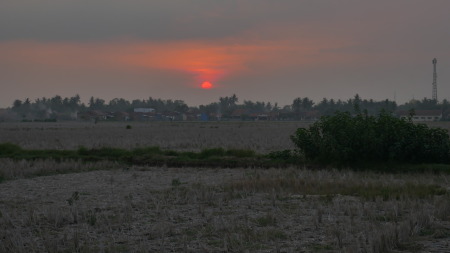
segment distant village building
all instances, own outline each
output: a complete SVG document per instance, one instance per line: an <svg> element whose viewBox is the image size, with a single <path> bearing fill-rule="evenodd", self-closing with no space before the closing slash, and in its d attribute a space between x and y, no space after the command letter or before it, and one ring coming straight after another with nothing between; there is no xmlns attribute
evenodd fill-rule
<svg viewBox="0 0 450 253"><path fill-rule="evenodd" d="M245 109L241 108L239 109L235 109L231 114L231 118L234 119L242 119L249 118L251 113L252 112L248 109Z"/></svg>
<svg viewBox="0 0 450 253"><path fill-rule="evenodd" d="M440 121L442 118L442 111L440 110L417 110L413 116L412 119L413 122L428 121ZM405 119L409 118L410 116L410 112L408 111L401 111L397 113L400 118Z"/></svg>
<svg viewBox="0 0 450 253"><path fill-rule="evenodd" d="M128 121L130 120L130 116L129 113L125 112L115 112L114 115L115 119L121 121Z"/></svg>
<svg viewBox="0 0 450 253"><path fill-rule="evenodd" d="M137 113L151 113L155 111L155 109L151 108L134 108L134 112Z"/></svg>
<svg viewBox="0 0 450 253"><path fill-rule="evenodd" d="M230 115L232 120L253 120L257 121L262 120L278 120L279 116L279 112L256 112L249 109L245 109L241 108L239 109L235 109Z"/></svg>

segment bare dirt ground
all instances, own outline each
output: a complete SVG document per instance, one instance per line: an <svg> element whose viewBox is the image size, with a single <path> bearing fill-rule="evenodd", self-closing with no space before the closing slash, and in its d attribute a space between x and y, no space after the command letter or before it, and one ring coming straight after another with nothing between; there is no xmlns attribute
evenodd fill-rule
<svg viewBox="0 0 450 253"><path fill-rule="evenodd" d="M450 189L450 176L436 175L384 175L365 172L337 171L315 171L300 169L232 169L162 168L130 167L132 168L46 176L8 181L0 184L0 252L388 252L450 252L450 197L448 193L422 194L431 185Z"/></svg>

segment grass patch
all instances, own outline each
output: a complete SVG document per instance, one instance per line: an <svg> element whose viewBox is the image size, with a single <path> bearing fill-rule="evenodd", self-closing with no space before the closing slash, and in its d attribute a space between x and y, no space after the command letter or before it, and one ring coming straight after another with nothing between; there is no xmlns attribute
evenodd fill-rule
<svg viewBox="0 0 450 253"><path fill-rule="evenodd" d="M19 153L23 150L22 149L20 146L10 143L4 143L0 144L0 155L3 157L5 157L9 155L14 155Z"/></svg>
<svg viewBox="0 0 450 253"><path fill-rule="evenodd" d="M176 179L172 179L171 185L174 187L176 187L182 184L180 180L177 178Z"/></svg>
<svg viewBox="0 0 450 253"><path fill-rule="evenodd" d="M432 184L418 184L408 183L400 185L384 185L381 183L371 183L365 184L354 182L353 183L334 181L321 181L314 182L292 177L263 177L260 176L233 182L226 186L226 190L232 192L237 191L268 192L273 190L280 192L301 195L309 195L334 196L338 194L343 195L360 197L366 200L375 201L378 197L386 201L391 199L410 198L426 198L430 196L443 195L448 193L447 189L441 186Z"/></svg>
<svg viewBox="0 0 450 253"><path fill-rule="evenodd" d="M202 159L206 158L215 157L223 157L226 153L226 151L222 148L211 148L209 149L203 149L200 153L198 157Z"/></svg>
<svg viewBox="0 0 450 253"><path fill-rule="evenodd" d="M255 157L256 155L256 154L253 150L237 149L230 149L226 151L226 155L229 156L241 158L248 157Z"/></svg>
<svg viewBox="0 0 450 253"><path fill-rule="evenodd" d="M133 149L131 153L136 156L154 155L159 155L163 154L163 152L159 147L153 146L151 147L139 148Z"/></svg>
<svg viewBox="0 0 450 253"><path fill-rule="evenodd" d="M377 197L382 197L383 200L398 199L404 197L425 198L429 196L443 195L447 193L447 190L441 186L437 185L416 184L408 183L403 185L376 185L376 184L364 186L359 185L351 187L344 188L342 193L346 195L353 195L357 196L362 197L367 200L373 200Z"/></svg>

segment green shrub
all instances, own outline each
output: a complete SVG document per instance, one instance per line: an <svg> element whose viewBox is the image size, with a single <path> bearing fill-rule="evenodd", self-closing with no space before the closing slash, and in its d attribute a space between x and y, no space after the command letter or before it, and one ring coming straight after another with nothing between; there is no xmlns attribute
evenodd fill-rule
<svg viewBox="0 0 450 253"><path fill-rule="evenodd" d="M281 160L285 161L290 160L296 158L296 157L293 151L289 150L284 150L280 151L274 151L267 154L267 157L274 160Z"/></svg>
<svg viewBox="0 0 450 253"><path fill-rule="evenodd" d="M308 159L319 162L345 164L365 162L384 162L388 161L412 163L444 163L449 161L450 145L450 139L447 131L439 128L430 128L424 124L415 124L409 119L399 119L386 112L382 112L377 116L370 116L366 113L360 113L353 115L347 112L337 112L332 116L325 116L307 128L299 128L291 138L295 144L298 152Z"/></svg>

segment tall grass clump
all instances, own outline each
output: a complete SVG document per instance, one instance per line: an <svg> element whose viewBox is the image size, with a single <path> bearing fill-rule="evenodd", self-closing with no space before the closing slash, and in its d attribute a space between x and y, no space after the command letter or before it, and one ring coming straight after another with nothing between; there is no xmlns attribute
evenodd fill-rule
<svg viewBox="0 0 450 253"><path fill-rule="evenodd" d="M343 164L382 162L417 163L449 163L450 141L447 130L439 128L430 128L424 124L414 124L411 119L400 119L385 111L376 116L371 116L366 112L359 112L354 115L348 112L337 112L333 115L323 117L308 128L299 128L291 138L300 154L309 160L322 163Z"/></svg>

